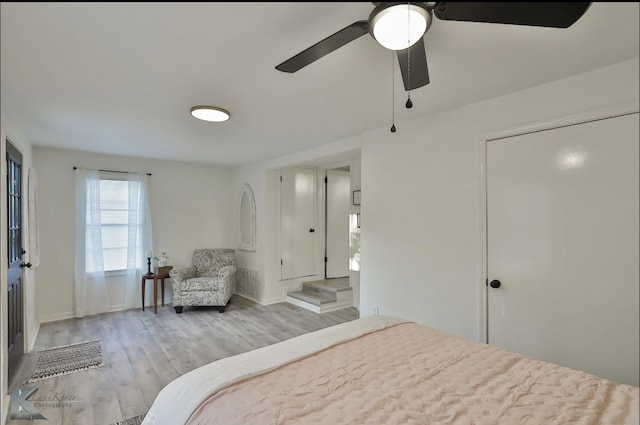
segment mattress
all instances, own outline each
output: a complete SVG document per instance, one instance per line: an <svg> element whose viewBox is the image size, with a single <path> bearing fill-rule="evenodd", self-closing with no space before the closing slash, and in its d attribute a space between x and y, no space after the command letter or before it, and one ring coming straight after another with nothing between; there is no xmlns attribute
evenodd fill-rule
<svg viewBox="0 0 640 425"><path fill-rule="evenodd" d="M600 424L623 425L637 417L640 391L638 387L619 384L582 372L536 360L492 346L463 339L419 324L385 316L372 316L328 328L203 366L175 380L162 390L146 416L143 425L164 424L286 425L293 424L343 425L352 424L443 424L578 424L585 425Z"/></svg>

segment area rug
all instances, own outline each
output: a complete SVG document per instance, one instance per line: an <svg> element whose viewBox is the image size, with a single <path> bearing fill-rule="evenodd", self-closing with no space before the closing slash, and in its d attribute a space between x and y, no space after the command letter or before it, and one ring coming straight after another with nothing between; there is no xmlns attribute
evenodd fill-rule
<svg viewBox="0 0 640 425"><path fill-rule="evenodd" d="M145 414L126 419L122 421L117 422L111 425L141 425L142 422L145 416Z"/></svg>
<svg viewBox="0 0 640 425"><path fill-rule="evenodd" d="M100 339L96 340L56 347L38 352L39 356L37 362L33 375L24 383L30 383L54 377L103 366L102 343Z"/></svg>

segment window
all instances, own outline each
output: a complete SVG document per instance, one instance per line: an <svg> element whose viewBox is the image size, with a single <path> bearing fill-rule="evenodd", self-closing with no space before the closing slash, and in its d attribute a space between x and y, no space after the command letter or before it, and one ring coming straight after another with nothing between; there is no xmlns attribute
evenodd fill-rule
<svg viewBox="0 0 640 425"><path fill-rule="evenodd" d="M140 225L141 221L140 213L141 191L139 182L127 179L126 175L104 172L100 172L99 185L87 185L87 200L86 221L87 227L86 240L87 272L100 271L111 272L143 267L143 260L137 248L142 245Z"/></svg>
<svg viewBox="0 0 640 425"><path fill-rule="evenodd" d="M106 180L101 177L100 184L100 214L101 218L104 270L106 271L123 270L127 268L127 263L129 200L129 189L130 183L127 181L110 179ZM137 186L137 181L130 184ZM133 188L137 193L137 187Z"/></svg>

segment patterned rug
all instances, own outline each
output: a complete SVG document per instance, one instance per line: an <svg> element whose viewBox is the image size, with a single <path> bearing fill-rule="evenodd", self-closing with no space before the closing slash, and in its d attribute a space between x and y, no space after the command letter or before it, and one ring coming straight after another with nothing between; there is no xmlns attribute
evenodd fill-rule
<svg viewBox="0 0 640 425"><path fill-rule="evenodd" d="M31 378L24 382L29 383L54 377L103 366L102 343L100 339L90 341L62 346L40 351L35 370Z"/></svg>
<svg viewBox="0 0 640 425"><path fill-rule="evenodd" d="M122 421L117 422L111 425L141 425L143 418L144 420L145 414L126 419Z"/></svg>

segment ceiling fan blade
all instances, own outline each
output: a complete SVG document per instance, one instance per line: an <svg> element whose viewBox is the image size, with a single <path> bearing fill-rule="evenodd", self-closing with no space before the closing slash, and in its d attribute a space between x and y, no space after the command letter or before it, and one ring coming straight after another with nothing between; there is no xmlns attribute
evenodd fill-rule
<svg viewBox="0 0 640 425"><path fill-rule="evenodd" d="M422 38L408 49L401 50L397 51L397 55L398 61L401 71L405 89L407 91L416 89L425 85L430 84L424 43L424 39Z"/></svg>
<svg viewBox="0 0 640 425"><path fill-rule="evenodd" d="M563 28L567 28L577 21L586 11L590 6L591 2L436 2L434 10L436 17L442 20L448 20L507 24Z"/></svg>
<svg viewBox="0 0 640 425"><path fill-rule="evenodd" d="M310 47L278 65L275 68L280 71L291 73L295 72L304 67L328 54L354 40L368 33L369 29L368 21L358 21L348 26L328 37Z"/></svg>

